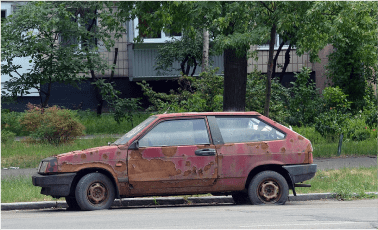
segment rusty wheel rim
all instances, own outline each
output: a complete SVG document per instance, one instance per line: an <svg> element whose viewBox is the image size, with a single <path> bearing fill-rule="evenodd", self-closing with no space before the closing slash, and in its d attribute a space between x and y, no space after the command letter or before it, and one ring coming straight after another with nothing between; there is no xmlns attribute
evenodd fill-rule
<svg viewBox="0 0 378 230"><path fill-rule="evenodd" d="M261 182L258 187L258 195L259 199L265 203L273 203L277 202L280 198L282 194L279 183L275 180L271 178L270 178Z"/></svg>
<svg viewBox="0 0 378 230"><path fill-rule="evenodd" d="M108 191L106 187L103 183L99 182L94 182L88 187L87 194L87 198L90 202L91 203L95 205L100 204L106 200L108 196Z"/></svg>

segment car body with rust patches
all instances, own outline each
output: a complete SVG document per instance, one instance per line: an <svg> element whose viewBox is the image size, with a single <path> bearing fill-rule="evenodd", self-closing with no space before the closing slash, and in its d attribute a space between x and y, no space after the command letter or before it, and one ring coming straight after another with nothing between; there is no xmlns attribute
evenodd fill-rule
<svg viewBox="0 0 378 230"><path fill-rule="evenodd" d="M55 197L65 197L69 208L87 210L109 208L115 198L153 196L202 194L206 193L232 195L236 204L249 203L257 204L266 203L285 204L290 188L296 196L295 187L309 187L301 182L311 179L316 174L316 164L313 164L312 146L309 140L288 128L256 112L205 112L203 113L178 113L153 115L110 145L62 154L42 160L37 174L33 175L33 185L42 187L41 193Z"/></svg>

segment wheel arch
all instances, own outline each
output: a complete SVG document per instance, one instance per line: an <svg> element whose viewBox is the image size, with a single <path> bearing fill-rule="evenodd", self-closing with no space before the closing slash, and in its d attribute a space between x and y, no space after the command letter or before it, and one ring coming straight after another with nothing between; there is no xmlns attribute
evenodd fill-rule
<svg viewBox="0 0 378 230"><path fill-rule="evenodd" d="M91 173L95 173L97 172L103 174L109 178L112 182L114 186L116 192L115 196L118 200L120 197L118 186L115 179L112 174L112 173L107 170L102 168L95 167L93 168L89 168L81 169L81 170L77 172L77 174L73 180L71 185L70 192L70 196L74 196L76 186L80 179L86 175Z"/></svg>
<svg viewBox="0 0 378 230"><path fill-rule="evenodd" d="M278 173L284 177L287 182L290 190L291 188L294 192L295 194L295 189L293 185L292 180L288 171L283 168L282 165L272 164L268 164L266 165L261 165L256 167L252 169L248 176L244 187L246 188L244 189L248 189L249 184L253 178L255 176L259 173L263 171L274 171Z"/></svg>

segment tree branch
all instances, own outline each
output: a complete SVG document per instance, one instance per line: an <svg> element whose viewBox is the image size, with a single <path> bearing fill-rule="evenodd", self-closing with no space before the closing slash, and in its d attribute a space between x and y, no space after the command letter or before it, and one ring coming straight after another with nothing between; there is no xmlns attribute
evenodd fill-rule
<svg viewBox="0 0 378 230"><path fill-rule="evenodd" d="M275 12L273 11L265 4L266 3L262 1L258 1L267 9L269 10L267 11L270 11L271 13Z"/></svg>
<svg viewBox="0 0 378 230"><path fill-rule="evenodd" d="M276 68L277 60L280 53L285 42L286 41L282 41L277 51L276 50L276 54L273 60L273 66L272 79L275 78Z"/></svg>
<svg viewBox="0 0 378 230"><path fill-rule="evenodd" d="M290 62L290 53L292 45L290 43L289 46L287 50L286 49L285 57L285 61L284 66L279 77L279 81L281 85L283 82L283 78L286 71L287 67Z"/></svg>
<svg viewBox="0 0 378 230"><path fill-rule="evenodd" d="M194 66L191 76L193 76L195 72L197 65L197 63L195 57L192 57L193 63L194 61Z"/></svg>

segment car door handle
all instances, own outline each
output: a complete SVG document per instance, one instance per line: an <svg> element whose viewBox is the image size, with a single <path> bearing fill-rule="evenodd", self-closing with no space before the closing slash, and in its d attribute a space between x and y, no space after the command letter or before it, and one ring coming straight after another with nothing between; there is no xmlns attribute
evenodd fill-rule
<svg viewBox="0 0 378 230"><path fill-rule="evenodd" d="M208 149L199 149L195 151L195 155L200 156L214 156L216 154L216 150L214 149L210 149L206 148Z"/></svg>

